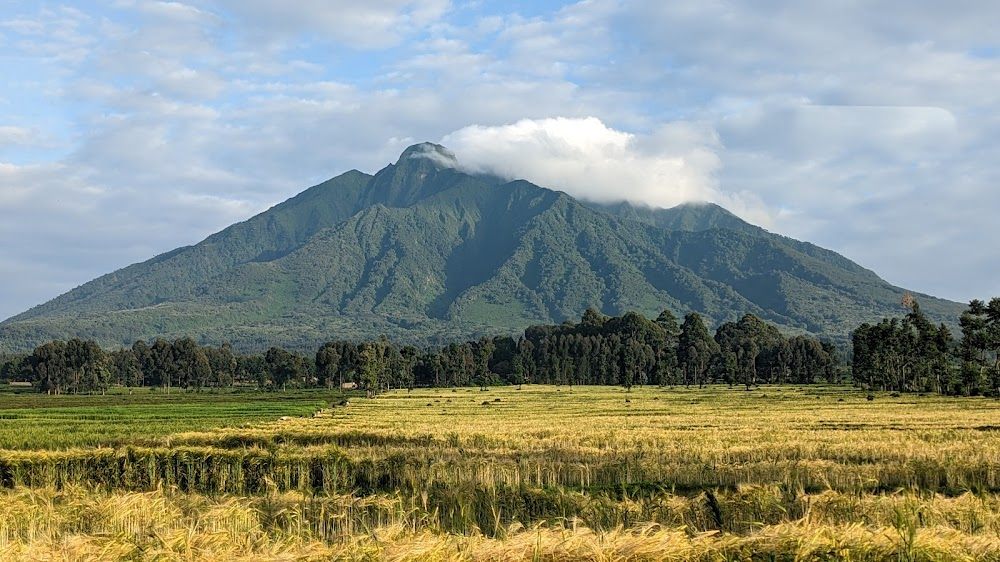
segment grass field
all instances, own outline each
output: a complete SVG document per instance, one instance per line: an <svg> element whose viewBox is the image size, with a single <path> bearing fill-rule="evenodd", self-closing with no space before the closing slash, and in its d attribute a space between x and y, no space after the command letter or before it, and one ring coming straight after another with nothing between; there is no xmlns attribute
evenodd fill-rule
<svg viewBox="0 0 1000 562"><path fill-rule="evenodd" d="M264 421L272 421L283 416L308 416L329 405L329 400L340 400L339 395L310 391L278 393L243 392L201 393L176 392L168 394L158 390L140 389L131 394L120 389L107 395L66 395L52 396L21 392L0 392L0 449L58 449L126 445L155 445L174 432L239 426Z"/></svg>
<svg viewBox="0 0 1000 562"><path fill-rule="evenodd" d="M283 403L281 392L257 401L231 395L193 396L189 402L114 405L114 397L79 397L65 402L30 396L17 408L0 400L4 452L0 450L0 559L265 560L387 559L458 560L1000 560L1000 400L861 393L845 387L773 387L749 392L721 387L703 389L523 387L394 391L374 399L356 398L313 416L307 393ZM135 425L135 440L78 441L70 449L59 437L12 440L18 428L57 418L71 425L74 415L108 415L87 423ZM239 406L261 415L240 422Z"/></svg>

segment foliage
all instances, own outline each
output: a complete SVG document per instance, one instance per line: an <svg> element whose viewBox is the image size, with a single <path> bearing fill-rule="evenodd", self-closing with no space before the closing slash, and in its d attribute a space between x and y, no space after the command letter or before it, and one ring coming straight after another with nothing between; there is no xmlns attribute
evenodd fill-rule
<svg viewBox="0 0 1000 562"><path fill-rule="evenodd" d="M740 359L748 391L757 381L757 362L767 383L786 382L786 373L798 372L797 383L815 383L823 368L832 367L834 355L817 341L800 335L788 340L777 329L748 313L737 323L723 324L713 340L699 314L689 313L680 328L673 313L664 309L654 322L633 311L618 317L607 317L590 308L577 324L569 320L558 325L538 325L527 328L519 341L505 335L421 350L411 345L401 346L384 337L368 342L329 341L310 356L273 346L263 355L235 355L230 346L199 346L189 336L171 342L161 337L150 344L140 340L128 348L105 352L92 341L54 341L43 345L18 363L37 391L55 394L105 391L110 384L120 387L158 386L168 393L174 388L197 390L241 385L273 390L302 387L331 387L333 381L355 383L373 396L385 389L421 386L478 386L483 390L498 384L547 383L574 385L668 386L712 383L716 381L736 382L728 371L708 368L723 363L729 355ZM749 345L754 352L747 367L741 345ZM736 352L725 346L737 345Z"/></svg>
<svg viewBox="0 0 1000 562"><path fill-rule="evenodd" d="M853 355L852 372L856 383L866 388L890 389L900 391L933 391L953 395L987 395L1000 398L1000 298L994 298L987 304L980 300L972 300L960 318L961 338L956 346L949 328L945 324L935 325L926 317L917 301L908 294L903 297L903 306L910 311L904 318L886 318L875 325L864 323L853 332Z"/></svg>
<svg viewBox="0 0 1000 562"><path fill-rule="evenodd" d="M698 311L709 326L737 320L746 312L779 326L786 332L844 338L852 328L890 313L900 290L838 254L756 228L710 204L663 210L636 209L626 205L590 207L562 194L521 181L503 183L445 168L426 158L414 158L416 146L373 177L353 171L313 187L263 213L212 235L203 241L108 274L0 324L0 350L26 352L49 340L80 338L113 348L159 337L173 341L190 335L199 344L219 345L228 340L238 350L263 352L271 347L311 351L330 339L368 341L384 334L397 341L422 346L514 334L531 325L575 319L588 307L611 316L633 310L651 317L665 308ZM936 321L955 318L961 308L955 303L919 296L927 314ZM163 372L164 377L178 375L199 380L200 375Z"/></svg>
<svg viewBox="0 0 1000 562"><path fill-rule="evenodd" d="M979 300L974 300L969 303L968 310L962 314L960 321L962 336L958 351L962 364L962 383L969 393L981 390L995 396L1000 396L1000 298L992 298L988 305Z"/></svg>

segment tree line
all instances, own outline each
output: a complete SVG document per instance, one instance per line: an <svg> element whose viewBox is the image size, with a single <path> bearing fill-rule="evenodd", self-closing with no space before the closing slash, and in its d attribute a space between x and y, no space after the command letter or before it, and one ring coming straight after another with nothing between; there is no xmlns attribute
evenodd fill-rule
<svg viewBox="0 0 1000 562"><path fill-rule="evenodd" d="M833 381L836 376L836 350L832 344L804 336L786 337L774 326L749 313L737 321L721 324L712 335L699 313L688 313L680 324L670 311L663 311L654 321L634 312L611 318L589 308L578 322L532 326L517 338L506 336L451 343L440 348L424 349L396 345L384 337L368 342L329 341L312 354L273 346L264 353L238 354L228 345L202 346L189 337L172 340L137 341L129 348L106 350L91 340L52 341L39 346L29 355L0 357L0 378L7 380L30 380L36 391L54 394L103 392L111 386L198 390L238 385L267 389L298 387L338 387L356 385L373 394L387 388L438 387L535 383L570 385L670 386L721 383L751 387L763 383L810 383L820 380Z"/></svg>
<svg viewBox="0 0 1000 562"><path fill-rule="evenodd" d="M935 325L922 312L918 302L908 294L903 296L902 305L908 312L903 318L886 318L875 324L864 323L852 333L852 373L855 383L866 388L907 392L934 392L949 395L986 395L1000 397L1000 298L993 298L988 304L981 300L972 300L959 319L960 338L957 342L946 324Z"/></svg>

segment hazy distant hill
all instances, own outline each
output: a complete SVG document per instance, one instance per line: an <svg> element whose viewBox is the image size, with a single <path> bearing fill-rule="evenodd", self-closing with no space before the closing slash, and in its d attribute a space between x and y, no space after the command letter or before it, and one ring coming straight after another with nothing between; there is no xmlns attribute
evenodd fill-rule
<svg viewBox="0 0 1000 562"><path fill-rule="evenodd" d="M101 277L0 324L0 349L24 350L54 338L85 337L110 345L129 345L136 339L190 335L206 343L229 341L242 348L259 348L274 344L307 348L334 338L369 338L384 334L396 339L423 343L517 331L530 324L576 319L590 305L612 315L633 309L652 316L667 307L680 316L693 309L717 323L751 312L791 330L843 337L860 322L900 314L899 301L903 291L836 253L763 230L714 205L685 205L668 209L586 203L522 180L505 183L464 173L450 166L454 157L442 146L423 144L408 148L396 163L371 176L354 170L318 185L246 221L231 226L193 246L183 247ZM914 293L931 318L954 321L962 305Z"/></svg>

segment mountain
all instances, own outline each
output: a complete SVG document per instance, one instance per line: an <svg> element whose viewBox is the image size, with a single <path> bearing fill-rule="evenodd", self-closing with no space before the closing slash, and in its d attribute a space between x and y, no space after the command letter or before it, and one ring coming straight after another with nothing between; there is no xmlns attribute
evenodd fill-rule
<svg viewBox="0 0 1000 562"><path fill-rule="evenodd" d="M668 307L679 317L694 310L716 323L753 313L790 331L842 338L861 322L899 314L903 290L834 252L754 227L714 204L684 205L670 209L587 203L522 180L509 182L462 172L449 150L426 142L406 149L397 161L372 176L353 170L316 186L248 220L229 227L192 246L183 247L100 277L0 324L0 350L23 351L52 338L91 337L107 345L128 345L140 338L191 336L203 343L229 341L241 349L259 349L271 345L310 348L330 339L388 337L420 344L520 331L527 325L576 319L591 305L609 315L634 309L651 316ZM913 293L932 320L955 321L963 305Z"/></svg>
<svg viewBox="0 0 1000 562"><path fill-rule="evenodd" d="M756 235L767 234L764 229L746 222L718 205L707 203L685 203L669 209L655 208L623 202L609 204L584 201L582 203L596 210L616 216L652 225L666 230L699 231L721 228Z"/></svg>

